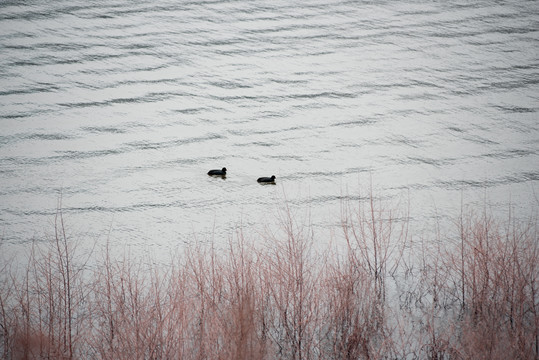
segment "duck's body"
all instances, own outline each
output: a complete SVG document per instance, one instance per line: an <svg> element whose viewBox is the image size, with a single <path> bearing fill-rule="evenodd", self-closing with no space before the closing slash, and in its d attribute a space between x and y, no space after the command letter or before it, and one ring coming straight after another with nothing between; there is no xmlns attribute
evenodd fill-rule
<svg viewBox="0 0 539 360"><path fill-rule="evenodd" d="M226 171L228 170L224 167L220 170L216 169L208 171L208 175L213 176L226 176Z"/></svg>
<svg viewBox="0 0 539 360"><path fill-rule="evenodd" d="M275 178L277 178L273 175L270 177L261 177L257 179L257 182L260 183L275 183Z"/></svg>

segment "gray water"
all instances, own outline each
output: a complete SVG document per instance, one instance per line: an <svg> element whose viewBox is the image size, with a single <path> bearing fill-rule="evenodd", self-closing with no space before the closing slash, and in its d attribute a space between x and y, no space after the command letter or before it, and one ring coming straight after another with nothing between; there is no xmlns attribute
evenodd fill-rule
<svg viewBox="0 0 539 360"><path fill-rule="evenodd" d="M342 199L355 201L371 191L393 203L410 203L410 215L419 225L437 216L457 216L462 201L503 208L510 204L523 216L537 209L539 189L539 3L535 1L155 1L1 1L0 6L0 232L4 244L19 245L44 236L51 228L59 197L70 232L82 237L137 249L148 248L164 253L196 238L227 238L239 227L253 236L278 222L278 213L286 204L317 229L329 229L339 224ZM207 177L207 170L227 166L227 179ZM257 177L276 175L277 185L260 186Z"/></svg>

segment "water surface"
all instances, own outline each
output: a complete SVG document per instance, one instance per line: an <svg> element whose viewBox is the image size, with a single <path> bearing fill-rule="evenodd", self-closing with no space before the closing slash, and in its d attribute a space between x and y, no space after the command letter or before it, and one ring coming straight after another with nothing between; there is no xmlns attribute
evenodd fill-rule
<svg viewBox="0 0 539 360"><path fill-rule="evenodd" d="M359 199L372 186L375 194L394 201L409 200L411 216L420 224L436 216L457 215L462 200L506 208L509 202L524 216L539 205L539 83L539 8L536 1L491 2L393 1L154 1L109 1L1 2L0 7L0 228L4 244L24 244L50 231L60 194L63 211L73 234L137 248L152 247L163 252L199 237L227 238L239 226L254 234L275 221L285 197L293 210L309 216L314 228L327 229L338 224L342 199ZM230 173L226 180L207 177L207 170L226 166ZM276 186L259 186L257 177L276 175Z"/></svg>

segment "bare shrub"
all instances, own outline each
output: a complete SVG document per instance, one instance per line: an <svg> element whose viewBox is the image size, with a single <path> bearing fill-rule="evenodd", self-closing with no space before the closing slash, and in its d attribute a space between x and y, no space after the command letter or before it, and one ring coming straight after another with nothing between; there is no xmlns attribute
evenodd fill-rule
<svg viewBox="0 0 539 360"><path fill-rule="evenodd" d="M347 247L348 260L354 268L361 269L372 276L377 296L383 304L386 296L386 280L388 275L393 275L397 269L408 241L408 212L403 213L391 208L385 208L382 201L374 197L372 189L365 201L360 199L355 206L350 203L345 203L341 214L343 234Z"/></svg>
<svg viewBox="0 0 539 360"><path fill-rule="evenodd" d="M15 270L10 274L11 280L8 284L5 276L1 303L4 315L2 320L10 323L12 329L6 328L4 333L12 339L5 339L3 350L5 358L33 358L46 357L71 359L77 356L76 347L85 335L84 319L87 315L86 302L87 290L84 286L84 268L85 260L77 252L77 242L69 238L59 204L54 223L54 235L43 244L33 243L30 255L22 274Z"/></svg>
<svg viewBox="0 0 539 360"><path fill-rule="evenodd" d="M218 255L213 242L209 247L198 246L190 247L187 252L186 267L189 277L189 294L194 300L191 304L192 319L191 330L192 338L190 342L193 346L190 355L185 358L204 359L265 359L267 352L267 344L263 322L262 303L260 296L257 269L259 265L259 261L254 250L245 244L244 236L239 232L237 242L229 241L227 249L221 249L222 253Z"/></svg>
<svg viewBox="0 0 539 360"><path fill-rule="evenodd" d="M370 358L373 352L373 340L381 333L380 324L380 300L377 296L373 279L364 269L355 267L349 259L339 260L339 254L334 254L336 261L329 264L325 280L324 289L327 293L327 343L325 353L322 358L335 359L347 359Z"/></svg>
<svg viewBox="0 0 539 360"><path fill-rule="evenodd" d="M539 244L536 220L525 223L511 218L504 223L487 214L461 213L454 236L443 234L436 228L432 238L425 237L413 243L408 233L408 211L400 212L373 197L372 193L356 205L345 203L342 214L342 239L316 239L312 226L287 208L280 215L280 233L269 233L251 241L240 231L226 243L194 243L167 265L152 265L152 258L111 257L107 243L101 257L92 257L92 267L88 266L88 254L81 253L65 227L61 211L56 215L55 232L48 242L34 244L24 265L2 258L0 264L0 357L7 359L69 358L86 359L386 359L396 358L457 359L537 359L539 351Z"/></svg>
<svg viewBox="0 0 539 360"><path fill-rule="evenodd" d="M163 333L165 318L163 311L167 274L161 273L157 270L128 259L113 264L107 259L104 266L97 274L98 278L95 285L92 311L93 315L94 352L104 359L110 358L133 359L160 358L165 348L164 344Z"/></svg>
<svg viewBox="0 0 539 360"><path fill-rule="evenodd" d="M298 360L316 358L320 350L317 335L320 330L319 316L321 295L321 276L324 265L319 259L313 248L313 235L311 226L295 222L291 209L287 207L280 219L284 234L280 237L270 236L267 240L267 252L260 255L264 260L262 265L263 273L263 286L267 299L266 306L270 311L265 313L267 321L271 325L268 334L277 348L277 357Z"/></svg>
<svg viewBox="0 0 539 360"><path fill-rule="evenodd" d="M341 319L341 328L336 332L340 341L336 348L345 349L341 356L347 359L361 357L368 358L379 357L390 352L391 342L386 315L387 278L396 274L408 242L408 212L401 213L392 208L386 208L381 200L375 198L371 190L366 200L360 199L357 204L345 203L341 214L343 234L346 245L345 258L342 264L333 267L334 282L339 284L336 294L339 298L340 308L335 308L334 319Z"/></svg>
<svg viewBox="0 0 539 360"><path fill-rule="evenodd" d="M220 319L224 335L222 341L224 350L222 358L233 359L265 359L268 353L267 330L264 318L263 308L258 269L261 263L261 259L257 257L254 250L246 244L243 234L239 233L237 243L229 242L228 252L225 258L223 267L225 282L226 297L222 307Z"/></svg>
<svg viewBox="0 0 539 360"><path fill-rule="evenodd" d="M510 220L505 223L494 220L486 211L480 216L471 213L461 216L459 225L460 237L458 246L447 253L448 263L448 276L453 279L452 286L447 288L445 296L458 300L461 310L457 319L460 335L453 347L467 358L478 358L501 359L508 358L533 359L538 357L538 322L537 305L539 301L537 290L539 283L539 245L536 225L532 223L521 226Z"/></svg>

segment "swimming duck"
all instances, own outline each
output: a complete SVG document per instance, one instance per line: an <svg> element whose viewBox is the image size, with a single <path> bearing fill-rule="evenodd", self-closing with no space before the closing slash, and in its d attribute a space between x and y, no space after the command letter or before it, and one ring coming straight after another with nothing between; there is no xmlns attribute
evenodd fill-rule
<svg viewBox="0 0 539 360"><path fill-rule="evenodd" d="M261 177L257 179L257 182L262 183L275 183L275 178L277 178L273 175L270 177Z"/></svg>
<svg viewBox="0 0 539 360"><path fill-rule="evenodd" d="M208 175L213 176L226 176L226 171L227 171L226 167L223 167L221 170L215 169L209 171L208 174Z"/></svg>

